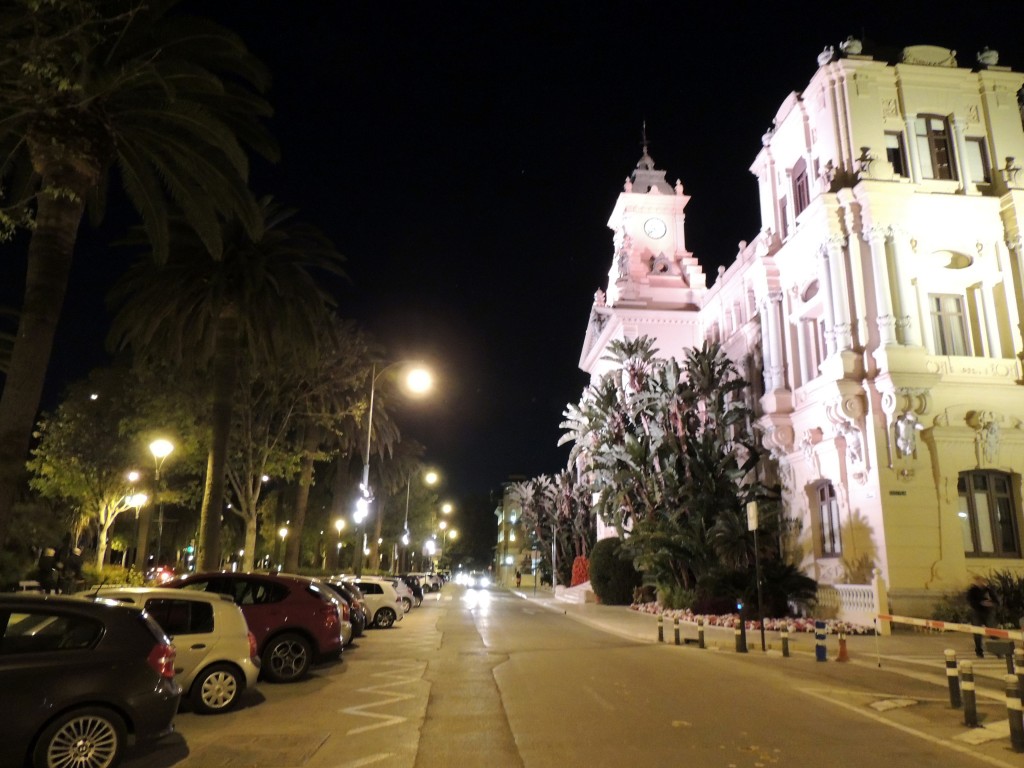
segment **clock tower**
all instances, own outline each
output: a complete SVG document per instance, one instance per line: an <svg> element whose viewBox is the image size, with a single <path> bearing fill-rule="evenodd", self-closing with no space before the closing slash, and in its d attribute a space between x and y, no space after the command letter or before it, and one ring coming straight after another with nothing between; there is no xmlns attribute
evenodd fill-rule
<svg viewBox="0 0 1024 768"><path fill-rule="evenodd" d="M627 178L608 221L608 227L613 231L613 256L606 291L597 291L579 367L596 377L609 365L601 361L606 347L614 339L630 339L645 335L654 338L662 356L681 357L683 347L692 344L699 346L701 337L698 314L707 290L705 274L697 260L686 248L684 235L685 209L689 199L680 180L673 186L666 181L666 171L657 169L645 142L642 155L631 175Z"/></svg>

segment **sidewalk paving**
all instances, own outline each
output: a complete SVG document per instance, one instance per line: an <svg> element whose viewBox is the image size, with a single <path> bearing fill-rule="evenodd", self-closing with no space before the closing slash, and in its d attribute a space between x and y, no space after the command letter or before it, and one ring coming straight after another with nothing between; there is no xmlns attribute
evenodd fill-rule
<svg viewBox="0 0 1024 768"><path fill-rule="evenodd" d="M954 649L958 661L971 660L977 679L985 678L1000 683L1007 672L1006 661L988 654L982 659L975 659L973 637L960 633L903 627L896 625L891 635L846 635L847 656L853 664L893 668L894 664L902 669L925 668L941 676L941 683L945 686L945 650ZM555 597L551 589L513 589L509 591L529 601L606 632L638 642L658 643L658 621L656 616L636 611L627 607L565 601ZM714 626L705 626L705 646L735 653L736 639L734 629ZM790 633L790 654L814 654L816 649L814 633ZM765 630L765 643L769 653L781 655L782 641L780 632ZM697 643L697 629L695 624L679 622L680 642ZM826 640L827 660L835 661L839 653L839 637L831 633ZM748 630L745 635L750 653L761 651L760 630ZM670 619L663 623L663 636L665 644L674 644L674 625Z"/></svg>

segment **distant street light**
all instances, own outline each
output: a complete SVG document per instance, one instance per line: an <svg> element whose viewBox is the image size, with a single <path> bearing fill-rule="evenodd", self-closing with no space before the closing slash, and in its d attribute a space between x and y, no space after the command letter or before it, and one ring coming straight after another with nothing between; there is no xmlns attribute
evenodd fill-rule
<svg viewBox="0 0 1024 768"><path fill-rule="evenodd" d="M283 563L285 547L285 542L287 535L288 537L289 530L287 526L283 526L278 530L278 534L281 540L281 562Z"/></svg>
<svg viewBox="0 0 1024 768"><path fill-rule="evenodd" d="M353 517L358 527L357 534L357 548L363 533L363 525L369 514L369 504L374 497L369 482L369 467L372 439L376 384L378 379L387 371L401 365L413 365L405 378L406 387L413 394L423 394L430 390L433 384L433 378L429 370L415 364L414 361L402 360L386 365L378 371L376 363L372 364L370 393L367 417L367 432L362 479L360 486L361 497L357 503L356 511ZM355 572L356 576L361 576L365 551L356 552Z"/></svg>
<svg viewBox="0 0 1024 768"><path fill-rule="evenodd" d="M162 495L160 491L160 473L162 465L167 456L174 450L173 444L168 440L160 438L150 443L149 448L155 462L155 492L158 502L158 539L156 553L156 565L160 565L164 520Z"/></svg>

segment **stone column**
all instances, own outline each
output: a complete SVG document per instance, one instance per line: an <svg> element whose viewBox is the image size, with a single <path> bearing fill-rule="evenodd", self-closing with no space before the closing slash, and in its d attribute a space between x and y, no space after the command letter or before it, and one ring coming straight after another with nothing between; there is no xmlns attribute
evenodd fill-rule
<svg viewBox="0 0 1024 768"><path fill-rule="evenodd" d="M772 363L770 371L770 381L771 387L770 391L774 392L785 388L785 366L782 351L782 337L781 306L783 295L780 290L772 290L767 294L765 310L767 315L769 336L768 340Z"/></svg>
<svg viewBox="0 0 1024 768"><path fill-rule="evenodd" d="M890 227L889 232L892 249L893 278L896 283L896 291L899 301L899 306L896 318L896 328L904 345L911 346L922 346L920 322L920 314L916 296L904 265L911 258L912 252L908 236L905 231L897 227Z"/></svg>
<svg viewBox="0 0 1024 768"><path fill-rule="evenodd" d="M774 359L772 353L772 346L770 342L769 305L768 299L762 297L758 302L758 312L760 317L761 339L761 345L763 368L764 390L767 395L774 391L772 384L772 372L774 364Z"/></svg>
<svg viewBox="0 0 1024 768"><path fill-rule="evenodd" d="M1019 235L1007 237L1005 242L1010 254L1010 259L1015 263L1015 269L1011 270L1011 275L1015 275L1014 280L1024 280L1024 239ZM1018 330L1018 338L1015 343L1017 358L1024 358L1024 313L1024 307L1018 307L1018 301L1008 301L1011 315L1017 314L1013 319ZM1015 285L1011 283L1008 287L1008 297L1024 295L1024 285Z"/></svg>
<svg viewBox="0 0 1024 768"><path fill-rule="evenodd" d="M967 163L966 144L964 137L964 122L962 118L952 116L949 120L952 131L955 148L953 160L957 176L961 183L963 192L966 194L970 191L972 183L969 168Z"/></svg>
<svg viewBox="0 0 1024 768"><path fill-rule="evenodd" d="M871 256L875 300L877 315L877 324L879 335L879 345L883 347L895 344L895 326L886 250L886 232L884 228L876 226L865 228L864 235L869 244Z"/></svg>
<svg viewBox="0 0 1024 768"><path fill-rule="evenodd" d="M905 121L907 145L906 147L910 166L910 176L913 183L921 183L922 177L920 159L917 143L915 120L915 116L906 116Z"/></svg>
<svg viewBox="0 0 1024 768"><path fill-rule="evenodd" d="M834 234L827 239L826 247L829 257L834 322L835 346L839 351L844 351L852 348L852 329L845 255L846 238L842 235Z"/></svg>
<svg viewBox="0 0 1024 768"><path fill-rule="evenodd" d="M831 263L829 250L824 245L819 248L818 254L819 268L819 283L823 292L823 303L825 322L825 336L827 351L827 355L831 356L836 351L835 316L835 302L833 294L833 282L832 273L835 269L835 265Z"/></svg>

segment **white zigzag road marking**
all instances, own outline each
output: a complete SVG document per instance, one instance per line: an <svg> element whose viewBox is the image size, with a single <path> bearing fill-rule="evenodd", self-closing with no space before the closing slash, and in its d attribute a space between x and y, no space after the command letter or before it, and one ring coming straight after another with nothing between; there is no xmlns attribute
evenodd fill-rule
<svg viewBox="0 0 1024 768"><path fill-rule="evenodd" d="M426 667L426 663L412 660L390 662L389 666L406 668L405 670L387 671L374 673L372 677L389 679L393 681L356 690L360 693L367 693L385 696L382 700L343 709L341 713L378 720L378 722L349 730L346 735L355 735L390 725L405 722L407 718L399 716L366 711L370 709L389 705L414 698L413 694L386 690L396 686L403 686L419 681Z"/></svg>

